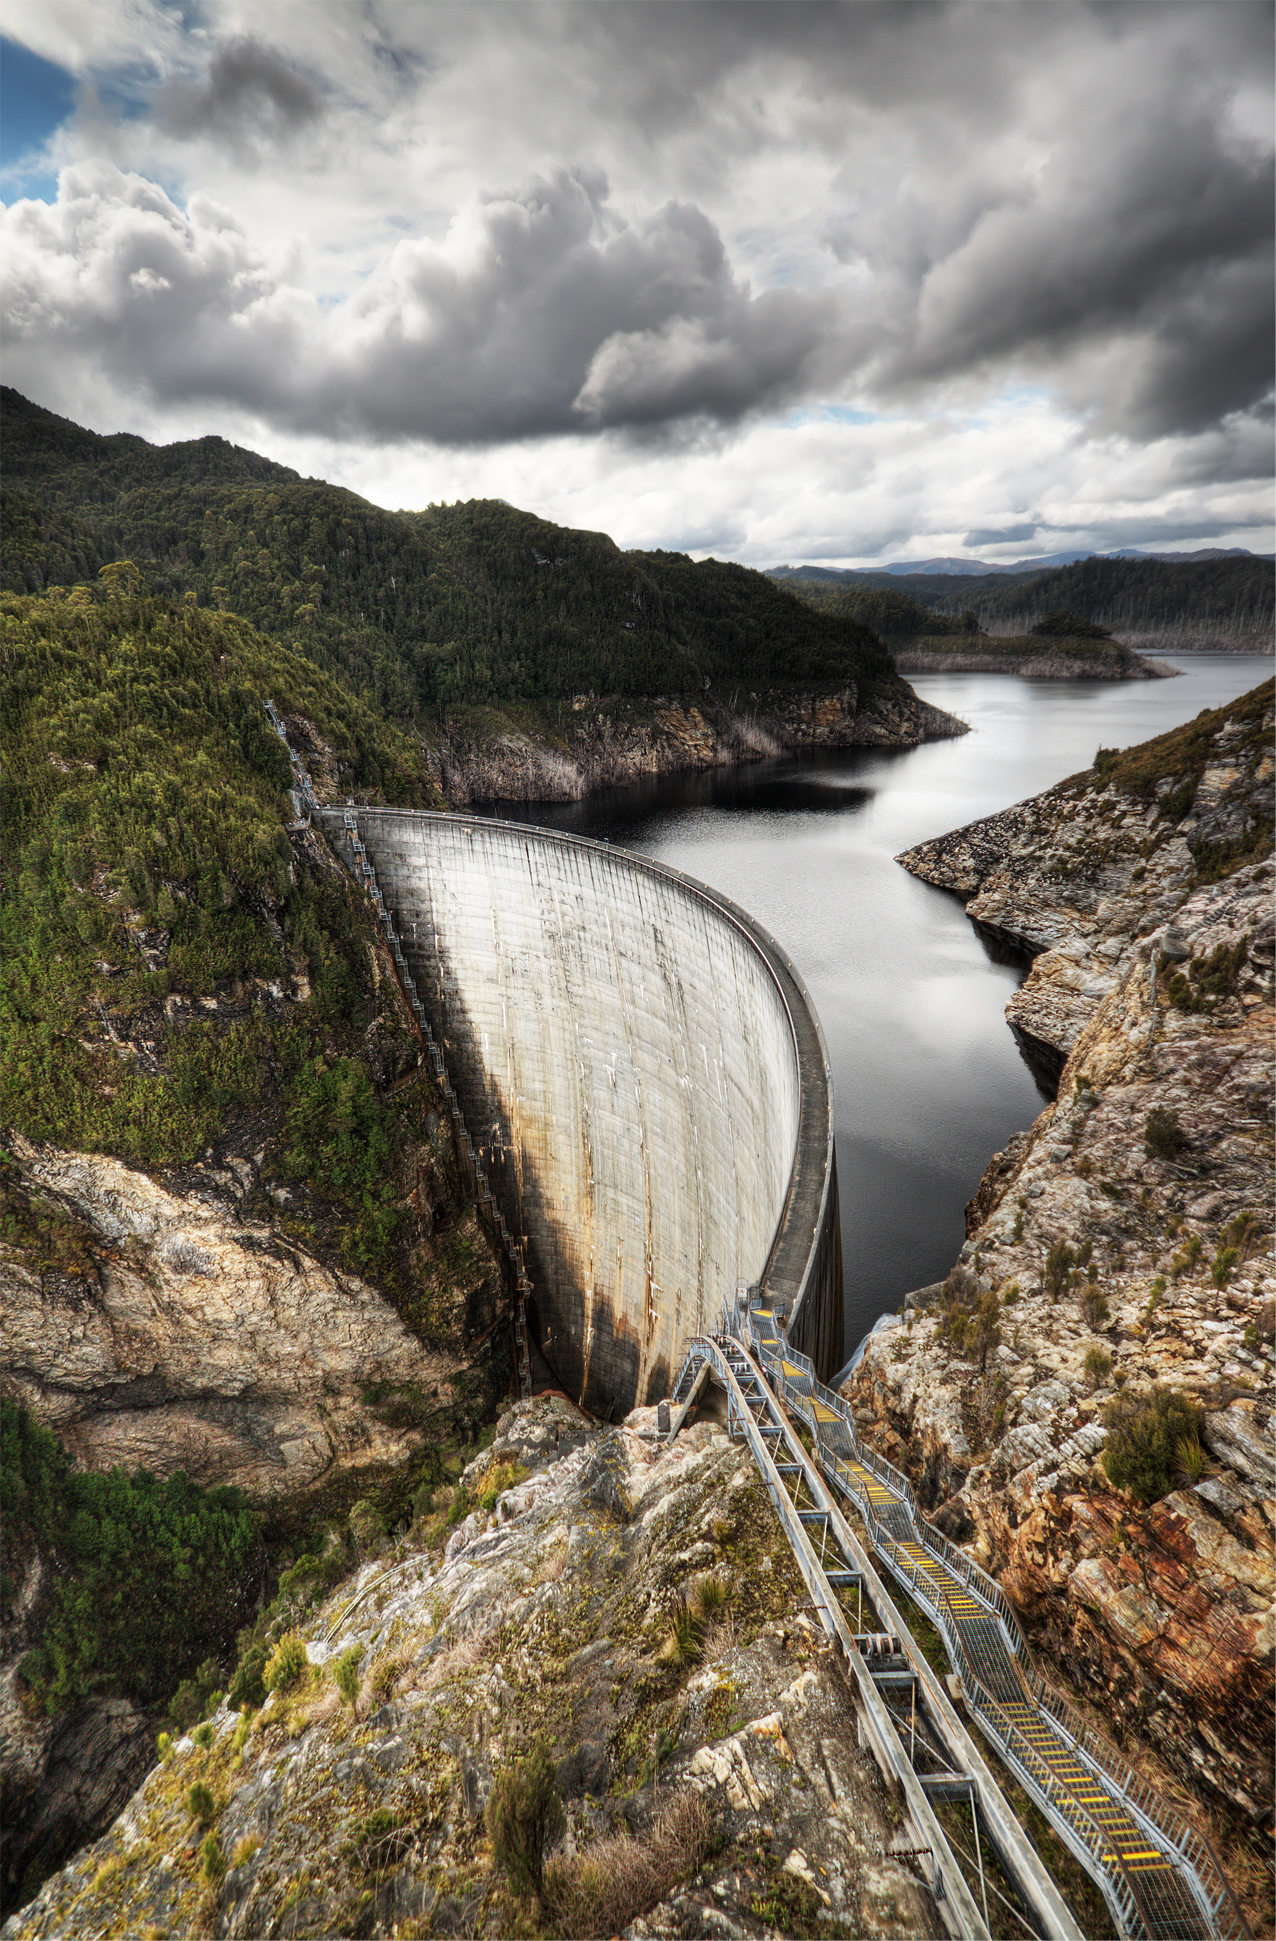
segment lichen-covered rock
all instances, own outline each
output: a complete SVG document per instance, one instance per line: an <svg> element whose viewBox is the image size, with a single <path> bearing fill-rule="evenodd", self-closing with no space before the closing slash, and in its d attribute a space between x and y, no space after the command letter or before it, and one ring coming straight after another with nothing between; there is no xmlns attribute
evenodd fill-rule
<svg viewBox="0 0 1276 1941"><path fill-rule="evenodd" d="M858 1750L853 1699L807 1611L804 1584L746 1453L707 1423L658 1446L645 1409L616 1431L592 1430L568 1403L551 1398L521 1404L501 1419L497 1441L467 1472L472 1496L513 1475L504 1493L457 1524L443 1553L406 1549L367 1565L315 1617L304 1634L309 1666L251 1717L218 1713L206 1748L187 1738L151 1772L111 1831L56 1877L4 1929L5 1939L122 1933L510 1934L761 1935L800 1916L811 1930L826 1915L854 1935L931 1935L943 1930L911 1859L891 1856L894 1813L871 1761ZM508 1760L542 1736L549 1747L566 1830L548 1864L540 1912L517 1908L486 1831L485 1808ZM708 1571L726 1593L685 1652L668 1646L672 1614ZM353 1705L342 1698L335 1671L358 1665ZM208 1788L199 1817L191 1807L194 1786Z"/></svg>
<svg viewBox="0 0 1276 1941"><path fill-rule="evenodd" d="M850 1389L865 1434L914 1477L927 1508L1001 1580L1052 1668L1101 1708L1100 1719L1214 1835L1223 1816L1243 1878L1253 1866L1240 1849L1272 1815L1273 1575L1276 1469L1273 1463L1272 1039L1271 687L1016 808L902 858L918 874L965 894L971 916L1038 953L1006 1015L1060 1076L1056 1100L992 1162L969 1208L959 1271L900 1327L870 1340ZM1157 1381L1194 1396L1201 1411L1201 1447L1176 1453L1180 1486L1148 1506L1112 1488L1103 1465L1105 1414L1115 1395Z"/></svg>

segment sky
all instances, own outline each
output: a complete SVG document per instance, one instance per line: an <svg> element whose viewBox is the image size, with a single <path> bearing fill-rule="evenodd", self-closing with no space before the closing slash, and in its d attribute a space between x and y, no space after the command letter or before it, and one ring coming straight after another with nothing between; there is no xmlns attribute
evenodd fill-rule
<svg viewBox="0 0 1276 1941"><path fill-rule="evenodd" d="M1273 14L1270 4L1072 4L1072 0L857 1L595 0L583 5L377 0L0 0L0 164L5 272L0 297L5 382L79 423L165 442L214 432L393 508L492 496L618 541L767 564L861 565L943 555L1009 561L1063 550L1273 548Z"/></svg>

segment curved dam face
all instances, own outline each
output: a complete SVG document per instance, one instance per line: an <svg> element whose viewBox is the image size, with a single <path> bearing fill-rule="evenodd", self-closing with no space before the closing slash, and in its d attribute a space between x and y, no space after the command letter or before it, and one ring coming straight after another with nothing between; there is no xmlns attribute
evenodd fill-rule
<svg viewBox="0 0 1276 1941"><path fill-rule="evenodd" d="M507 1223L522 1239L534 1292L527 1307L532 1335L565 1391L604 1416L668 1394L690 1335L715 1327L740 1282L759 1283L790 1317L790 1336L826 1374L842 1359L842 1285L831 1089L823 1037L802 983L779 947L736 906L673 870L587 840L479 818L359 808L359 831Z"/></svg>

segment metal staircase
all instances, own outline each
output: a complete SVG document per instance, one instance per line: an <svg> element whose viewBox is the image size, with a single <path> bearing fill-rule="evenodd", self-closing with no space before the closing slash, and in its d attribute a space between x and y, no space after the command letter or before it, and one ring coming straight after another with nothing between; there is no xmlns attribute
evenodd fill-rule
<svg viewBox="0 0 1276 1941"><path fill-rule="evenodd" d="M772 1309L751 1298L740 1301L735 1324L756 1356L754 1389L766 1386L811 1434L813 1463L834 1494L853 1505L862 1520L872 1550L932 1620L943 1639L972 1718L1100 1888L1121 1934L1153 1941L1196 1941L1197 1936L1244 1941L1249 1932L1213 1850L1062 1700L1042 1684L1008 1599L974 1561L935 1531L923 1516L907 1479L859 1441L846 1400L817 1381L811 1362L788 1346ZM688 1396L705 1356L696 1342L679 1379L674 1400ZM719 1352L753 1362L741 1340L719 1337Z"/></svg>

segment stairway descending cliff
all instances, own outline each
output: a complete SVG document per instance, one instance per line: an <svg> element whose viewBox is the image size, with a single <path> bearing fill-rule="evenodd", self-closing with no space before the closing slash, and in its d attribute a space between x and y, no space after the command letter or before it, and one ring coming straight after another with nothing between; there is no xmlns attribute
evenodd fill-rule
<svg viewBox="0 0 1276 1941"><path fill-rule="evenodd" d="M798 1511L799 1523L820 1523L826 1543L832 1504L839 1496L859 1512L872 1551L938 1627L974 1721L1099 1887L1120 1933L1141 1941L1244 1941L1249 1932L1214 1852L1075 1712L1045 1686L1035 1668L1012 1607L997 1585L966 1554L947 1542L923 1517L907 1479L859 1441L846 1400L818 1381L809 1360L790 1347L773 1310L743 1292L736 1312L724 1311L722 1335L693 1343L673 1396L681 1418L699 1380L723 1357L746 1372L755 1406L781 1438L787 1410L810 1433L813 1466L833 1494L826 1505ZM1058 1920L1029 1892L1046 1932L1059 1932ZM857 1574L840 1568L830 1575L831 1590ZM1016 1857L1012 1840L1002 1856L1012 1874ZM803 1466L798 1443L790 1472Z"/></svg>

